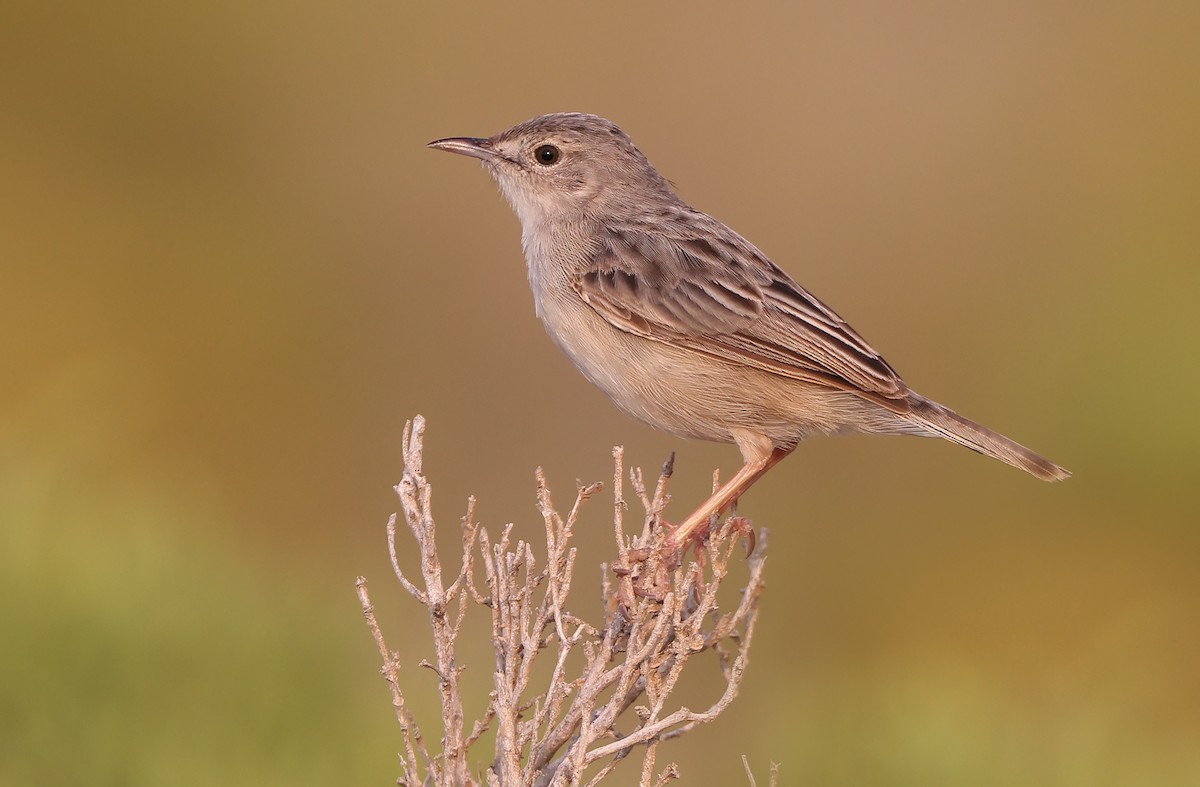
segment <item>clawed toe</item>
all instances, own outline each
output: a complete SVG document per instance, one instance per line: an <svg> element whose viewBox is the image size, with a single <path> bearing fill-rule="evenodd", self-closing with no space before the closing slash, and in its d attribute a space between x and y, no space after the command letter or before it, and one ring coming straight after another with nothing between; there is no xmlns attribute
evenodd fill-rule
<svg viewBox="0 0 1200 787"><path fill-rule="evenodd" d="M672 530L668 530L667 534L659 548L661 557L673 567L679 565L683 555L689 548L693 549L697 559L703 561L706 547L714 532L717 517L714 517L694 528L681 539L676 539ZM749 557L753 552L756 545L756 538L752 523L748 518L734 514L725 521L730 534L746 541L746 556Z"/></svg>

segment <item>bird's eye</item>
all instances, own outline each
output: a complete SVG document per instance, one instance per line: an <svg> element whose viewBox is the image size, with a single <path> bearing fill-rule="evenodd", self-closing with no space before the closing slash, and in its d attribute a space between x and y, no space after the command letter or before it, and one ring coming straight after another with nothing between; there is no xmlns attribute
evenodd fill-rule
<svg viewBox="0 0 1200 787"><path fill-rule="evenodd" d="M560 151L556 146L549 144L545 144L538 147L534 152L535 160L540 164L546 166L551 166L558 162L560 158Z"/></svg>

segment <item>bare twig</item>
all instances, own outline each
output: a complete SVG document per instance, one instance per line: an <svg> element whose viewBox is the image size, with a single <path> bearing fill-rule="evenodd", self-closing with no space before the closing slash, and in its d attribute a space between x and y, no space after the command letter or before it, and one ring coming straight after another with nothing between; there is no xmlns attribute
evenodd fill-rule
<svg viewBox="0 0 1200 787"><path fill-rule="evenodd" d="M428 610L435 658L426 664L437 677L442 709L442 753L432 758L403 698L396 655L386 648L363 577L357 585L363 612L380 653L403 743L402 785L598 785L638 748L643 752L639 785L656 787L680 776L674 762L655 772L659 745L719 716L735 698L745 671L763 585L765 530L748 560L749 578L731 611L720 614L716 597L747 526L744 519L731 517L718 526L714 517L708 541L686 560L665 550L663 518L674 457L666 460L651 493L638 467L628 473L644 512L639 535L624 532L623 449L614 449L613 524L618 556L603 571L604 622L595 626L567 611L577 556L570 540L587 502L603 488L601 484L580 485L565 519L555 506L542 470L536 472L538 508L543 520L546 558L540 563L529 543L513 539L513 525L503 527L498 543L476 522L474 497L461 521L461 567L447 587L437 551L431 488L422 473L424 420L419 416L406 426L403 442L404 474L397 488L402 515L419 549L421 582L410 581L400 569L396 547L397 515L388 522L388 548L394 573L406 592ZM468 607L488 607L492 620L495 685L483 716L466 733L456 648ZM671 697L687 664L706 649L717 653L723 689L705 710L672 705ZM496 751L477 778L471 774L468 750L494 727ZM543 652L552 665L548 686L533 687L533 664ZM476 557L483 571L484 590L475 586ZM574 653L584 662L573 675L568 669Z"/></svg>

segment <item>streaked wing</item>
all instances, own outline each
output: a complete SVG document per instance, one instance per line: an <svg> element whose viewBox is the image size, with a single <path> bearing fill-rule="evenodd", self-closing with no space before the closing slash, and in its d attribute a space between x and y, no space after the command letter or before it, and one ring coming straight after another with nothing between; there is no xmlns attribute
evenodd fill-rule
<svg viewBox="0 0 1200 787"><path fill-rule="evenodd" d="M751 366L768 372L859 393L900 412L907 410L905 385L887 363L850 326L743 239L710 218L709 232L683 233L679 222L650 231L639 227L608 230L600 242L592 266L575 277L574 286L580 297L616 328L655 340Z"/></svg>

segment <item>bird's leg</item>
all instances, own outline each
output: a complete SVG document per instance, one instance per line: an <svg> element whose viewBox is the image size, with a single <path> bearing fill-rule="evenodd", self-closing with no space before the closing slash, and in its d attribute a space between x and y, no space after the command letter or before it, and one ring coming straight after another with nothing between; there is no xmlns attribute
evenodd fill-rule
<svg viewBox="0 0 1200 787"><path fill-rule="evenodd" d="M697 529L708 524L712 516L721 514L766 472L790 453L794 448L770 447L767 451L757 450L758 446L745 445L739 441L745 460L744 466L683 521L673 528L663 544L664 551L677 551Z"/></svg>

